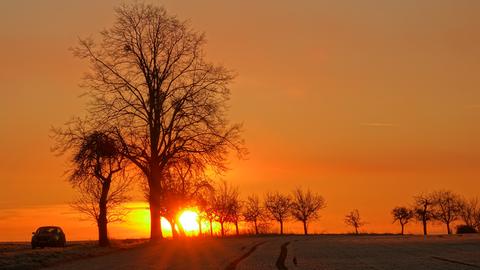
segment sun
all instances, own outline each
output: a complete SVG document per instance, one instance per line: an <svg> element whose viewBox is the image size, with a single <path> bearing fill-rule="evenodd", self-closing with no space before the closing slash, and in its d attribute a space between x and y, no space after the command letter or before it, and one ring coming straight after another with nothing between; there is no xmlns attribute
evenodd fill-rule
<svg viewBox="0 0 480 270"><path fill-rule="evenodd" d="M198 218L198 213L192 210L184 210L181 215L180 214L179 220L183 228L187 234L191 235L198 234L199 229Z"/></svg>

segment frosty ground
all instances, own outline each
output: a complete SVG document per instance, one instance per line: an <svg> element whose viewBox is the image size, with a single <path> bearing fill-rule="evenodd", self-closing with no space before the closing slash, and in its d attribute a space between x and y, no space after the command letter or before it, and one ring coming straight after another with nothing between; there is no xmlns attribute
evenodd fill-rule
<svg viewBox="0 0 480 270"><path fill-rule="evenodd" d="M22 247L11 244L10 247L3 245L0 250L0 269L35 269L48 266L52 269L229 269L404 269L412 270L419 269L480 269L480 235L429 236L426 240L421 236L369 235L326 235L304 236L282 236L243 237L220 239L201 239L165 240L155 244L144 242L127 242L118 244L112 248L95 248L92 243L73 244L64 249L50 248L32 251L26 246Z"/></svg>

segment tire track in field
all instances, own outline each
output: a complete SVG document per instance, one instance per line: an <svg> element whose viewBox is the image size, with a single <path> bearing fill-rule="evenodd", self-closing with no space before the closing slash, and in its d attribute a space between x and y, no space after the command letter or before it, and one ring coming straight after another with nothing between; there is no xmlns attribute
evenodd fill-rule
<svg viewBox="0 0 480 270"><path fill-rule="evenodd" d="M245 259L249 256L261 245L262 245L268 241L263 241L252 246L249 251L244 254L238 258L229 263L225 269L226 270L235 270L237 266L241 261Z"/></svg>
<svg viewBox="0 0 480 270"><path fill-rule="evenodd" d="M288 269L285 265L285 260L287 256L287 251L288 253L287 246L288 246L290 242L288 241L281 245L281 248L279 257L277 258L276 265L277 269L282 270L288 270Z"/></svg>
<svg viewBox="0 0 480 270"><path fill-rule="evenodd" d="M480 269L480 266L473 264L467 263L460 261L449 259L441 257L435 256L431 256L431 258L447 262L452 263L468 266L475 268Z"/></svg>

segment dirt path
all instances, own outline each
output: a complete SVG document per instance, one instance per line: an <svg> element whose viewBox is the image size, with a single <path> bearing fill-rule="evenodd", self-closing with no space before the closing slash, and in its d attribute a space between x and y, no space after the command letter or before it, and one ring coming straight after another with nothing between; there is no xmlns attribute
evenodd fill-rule
<svg viewBox="0 0 480 270"><path fill-rule="evenodd" d="M480 236L476 236L453 236L431 237L425 240L421 237L413 236L404 237L396 236L302 236L233 238L223 239L207 239L176 242L172 241L159 244L152 244L99 257L82 260L60 265L50 269L86 269L90 270L101 269L223 269L231 270L256 269L359 269L406 269L410 270L423 269L480 269Z"/></svg>

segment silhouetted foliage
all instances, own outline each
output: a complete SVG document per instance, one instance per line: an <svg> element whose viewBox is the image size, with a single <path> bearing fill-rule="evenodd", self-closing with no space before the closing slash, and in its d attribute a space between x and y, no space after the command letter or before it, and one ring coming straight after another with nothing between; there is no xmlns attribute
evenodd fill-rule
<svg viewBox="0 0 480 270"><path fill-rule="evenodd" d="M69 180L74 187L78 190L80 195L71 205L80 212L92 218L96 221L98 228L100 246L109 246L107 223L112 222L121 221L127 211L123 205L128 199L127 194L130 180L125 176L125 164L124 160L119 152L119 145L110 135L110 133L96 130L91 132L87 131L87 126L79 120L68 128L63 130L57 129L56 134L57 144L55 150L62 155L68 151L73 151L70 163L72 168Z"/></svg>
<svg viewBox="0 0 480 270"><path fill-rule="evenodd" d="M432 196L434 203L435 219L445 224L447 229L447 233L450 234L452 233L451 228L451 223L459 219L461 207L461 200L459 196L451 191L445 190L438 191L432 192Z"/></svg>
<svg viewBox="0 0 480 270"><path fill-rule="evenodd" d="M255 231L255 234L259 234L259 222L262 221L265 214L259 198L258 196L254 194L255 195L250 195L245 202L243 215L245 221L253 223Z"/></svg>
<svg viewBox="0 0 480 270"><path fill-rule="evenodd" d="M273 193L267 193L265 197L264 204L265 208L270 216L280 224L280 234L283 234L284 222L290 217L291 213L291 200L290 196L281 194L278 192Z"/></svg>
<svg viewBox="0 0 480 270"><path fill-rule="evenodd" d="M424 236L425 235L426 237L427 233L427 223L436 217L435 216L435 215L433 207L434 207L434 200L430 194L420 194L414 197L414 215L416 220L422 222Z"/></svg>
<svg viewBox="0 0 480 270"><path fill-rule="evenodd" d="M414 214L413 210L409 209L405 207L396 207L392 210L393 222L394 222L398 221L401 226L401 235L404 235L404 228L407 223L412 219L414 218Z"/></svg>
<svg viewBox="0 0 480 270"><path fill-rule="evenodd" d="M353 210L345 216L344 222L348 225L354 227L355 231L355 234L359 234L358 229L366 223L362 221L358 209L355 209Z"/></svg>
<svg viewBox="0 0 480 270"><path fill-rule="evenodd" d="M163 8L141 3L124 4L115 10L115 21L113 26L100 32L99 42L89 39L81 39L78 46L72 50L75 56L89 61L90 68L84 79L83 86L88 90L90 118L99 126L114 127L117 140L121 143L121 153L143 173L147 181L151 220L151 239L162 238L160 218L166 191L163 187L168 180L167 173L171 166L181 159L189 159L194 170L202 171L208 168L219 171L226 170L225 163L229 150L233 150L240 154L244 152L239 125L229 125L227 118L227 101L229 97L229 85L233 77L232 72L221 66L210 63L206 60L203 50L205 43L204 35L194 31L188 24L167 13Z"/></svg>
<svg viewBox="0 0 480 270"><path fill-rule="evenodd" d="M319 218L319 211L327 206L324 199L321 195L313 193L308 189L305 191L299 188L296 188L293 193L293 199L291 203L291 213L294 218L303 223L304 233L306 236L308 233L308 221Z"/></svg>

